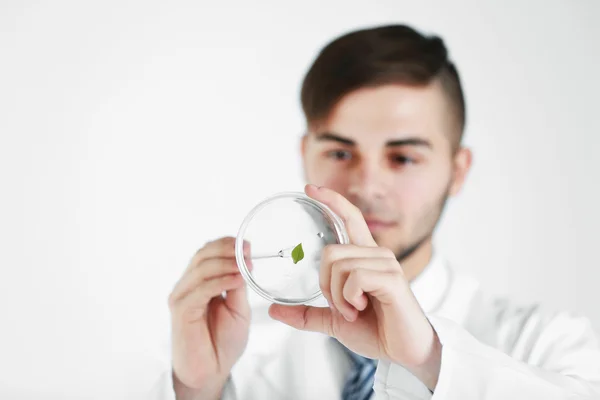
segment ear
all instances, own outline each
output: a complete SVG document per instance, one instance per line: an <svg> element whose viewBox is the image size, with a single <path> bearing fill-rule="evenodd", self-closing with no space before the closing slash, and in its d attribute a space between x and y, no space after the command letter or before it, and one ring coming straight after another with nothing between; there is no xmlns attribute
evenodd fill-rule
<svg viewBox="0 0 600 400"><path fill-rule="evenodd" d="M309 134L305 132L301 139L301 145L300 143L301 151L301 155L303 159L304 159L306 152L307 144L309 136Z"/></svg>
<svg viewBox="0 0 600 400"><path fill-rule="evenodd" d="M456 153L453 158L453 180L450 189L450 196L454 196L458 194L462 188L472 164L472 153L470 149L463 147L461 147Z"/></svg>
<svg viewBox="0 0 600 400"><path fill-rule="evenodd" d="M307 149L308 145L309 135L310 134L306 133L302 136L300 143L300 151L302 167L302 176L305 182L307 182L306 167L306 157Z"/></svg>

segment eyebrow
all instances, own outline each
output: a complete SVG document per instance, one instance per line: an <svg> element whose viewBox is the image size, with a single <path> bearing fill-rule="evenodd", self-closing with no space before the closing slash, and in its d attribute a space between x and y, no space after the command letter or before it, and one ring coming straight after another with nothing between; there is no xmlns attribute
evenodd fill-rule
<svg viewBox="0 0 600 400"><path fill-rule="evenodd" d="M409 138L393 140L386 142L386 147L392 147L415 146L432 148L431 143L427 140L413 137L409 137ZM330 132L325 132L316 135L316 141L331 141L339 143L350 146L355 146L356 142L352 140Z"/></svg>

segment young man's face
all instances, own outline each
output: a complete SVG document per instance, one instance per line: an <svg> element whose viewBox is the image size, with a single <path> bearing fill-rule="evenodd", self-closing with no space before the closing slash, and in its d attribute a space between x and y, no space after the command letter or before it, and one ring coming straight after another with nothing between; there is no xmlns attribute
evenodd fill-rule
<svg viewBox="0 0 600 400"><path fill-rule="evenodd" d="M306 182L334 189L346 197L361 210L377 243L394 251L401 259L416 246L429 240L448 196L458 193L470 164L470 152L464 148L453 152L452 131L455 127L448 102L438 82L422 87L391 85L361 89L346 95L335 107L326 121L312 128L303 140L302 149Z"/></svg>

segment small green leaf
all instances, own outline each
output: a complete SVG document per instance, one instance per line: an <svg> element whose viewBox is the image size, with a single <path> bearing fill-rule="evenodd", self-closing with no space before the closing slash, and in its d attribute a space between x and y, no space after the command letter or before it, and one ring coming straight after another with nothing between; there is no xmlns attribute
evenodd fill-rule
<svg viewBox="0 0 600 400"><path fill-rule="evenodd" d="M295 264L300 261L304 258L304 252L302 247L302 243L300 243L293 249L291 253L292 259L294 263Z"/></svg>

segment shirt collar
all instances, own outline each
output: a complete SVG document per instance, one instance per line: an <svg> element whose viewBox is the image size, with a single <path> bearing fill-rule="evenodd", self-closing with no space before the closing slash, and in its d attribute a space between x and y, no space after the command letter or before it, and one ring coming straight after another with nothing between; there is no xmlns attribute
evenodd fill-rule
<svg viewBox="0 0 600 400"><path fill-rule="evenodd" d="M430 313L434 312L439 308L445 297L449 284L449 271L442 257L435 251L434 251L428 264L419 275L410 282L411 288L418 302L425 313Z"/></svg>

